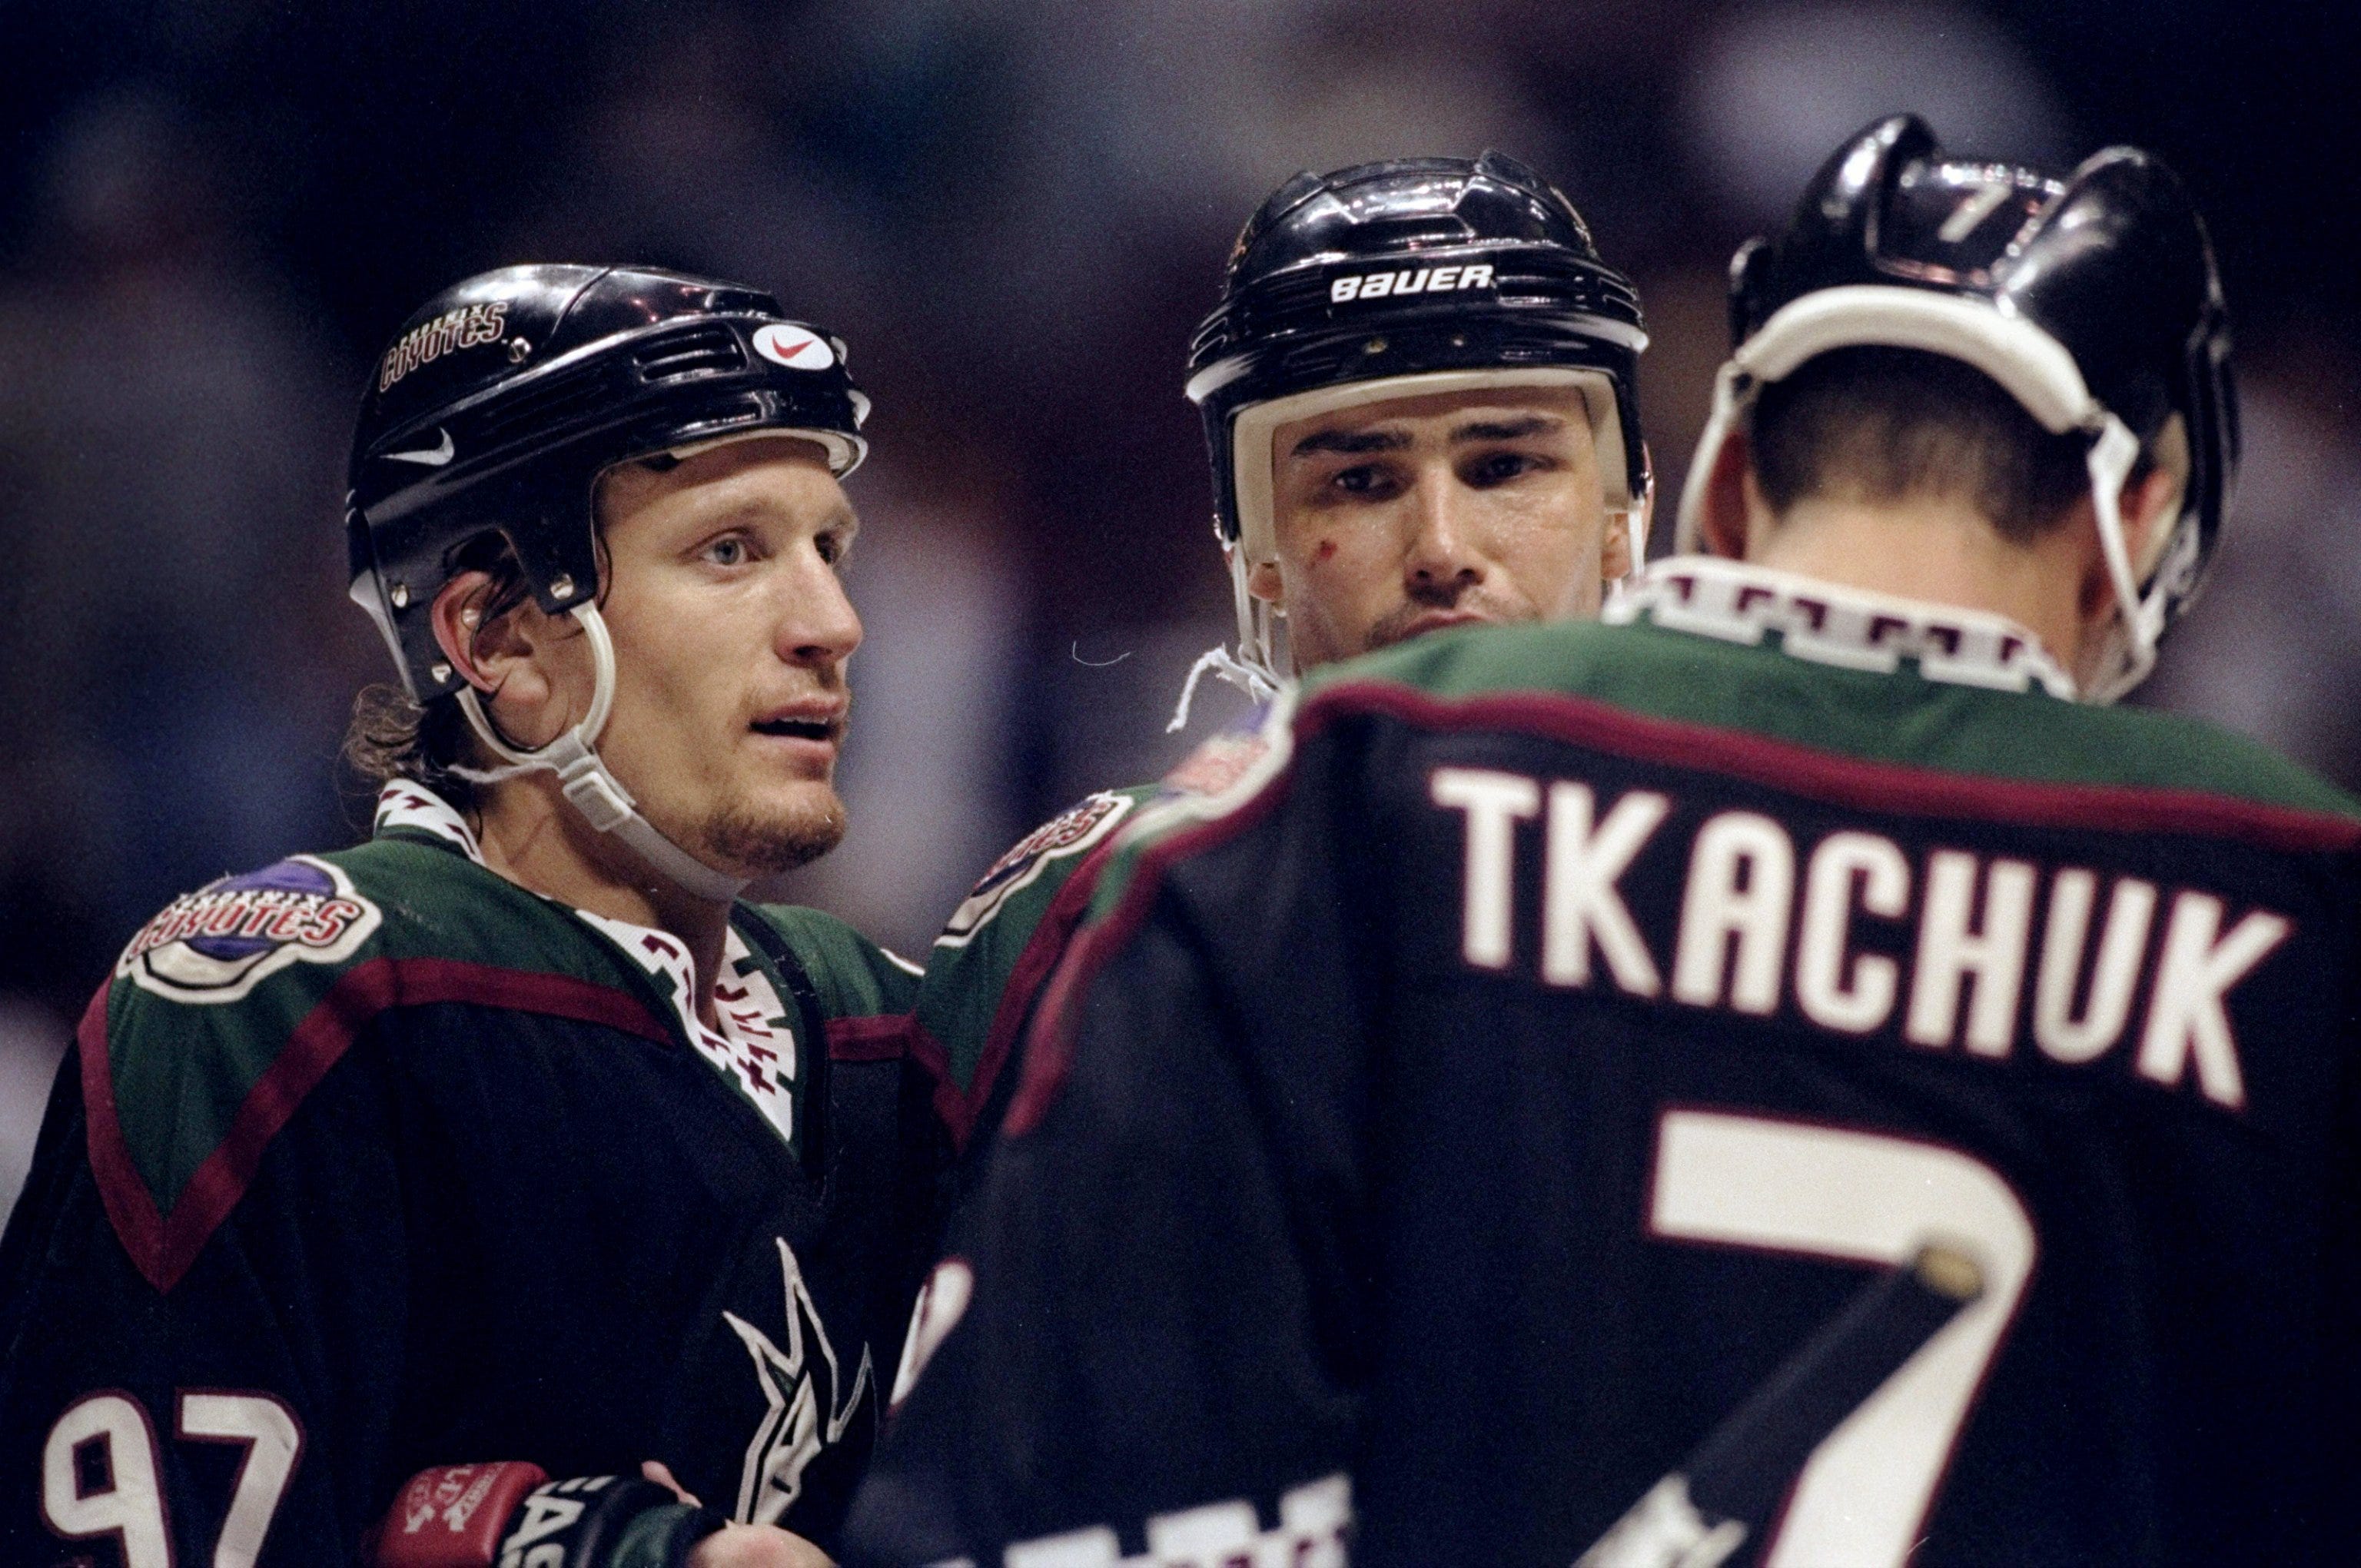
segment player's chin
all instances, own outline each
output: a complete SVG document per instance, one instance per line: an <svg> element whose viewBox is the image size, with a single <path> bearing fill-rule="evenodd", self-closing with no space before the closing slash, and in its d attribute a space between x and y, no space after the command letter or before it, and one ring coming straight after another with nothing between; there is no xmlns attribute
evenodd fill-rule
<svg viewBox="0 0 2361 1568"><path fill-rule="evenodd" d="M702 858L712 863L734 867L750 875L765 875L794 870L824 855L839 846L848 827L844 806L830 784L819 782L790 791L769 791L764 800L739 803L719 811L705 823L697 837Z"/></svg>

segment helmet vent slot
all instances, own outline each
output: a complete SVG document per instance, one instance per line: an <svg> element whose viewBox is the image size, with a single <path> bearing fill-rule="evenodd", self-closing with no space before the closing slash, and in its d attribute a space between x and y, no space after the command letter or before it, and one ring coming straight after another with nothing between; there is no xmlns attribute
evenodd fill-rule
<svg viewBox="0 0 2361 1568"><path fill-rule="evenodd" d="M602 367L590 367L562 376L482 413L477 441L486 445L502 445L514 439L528 438L546 428L565 424L609 401L610 394L609 378Z"/></svg>
<svg viewBox="0 0 2361 1568"><path fill-rule="evenodd" d="M631 356L631 363L644 384L661 384L697 375L741 370L748 361L737 336L728 327L715 323L667 337L639 349Z"/></svg>

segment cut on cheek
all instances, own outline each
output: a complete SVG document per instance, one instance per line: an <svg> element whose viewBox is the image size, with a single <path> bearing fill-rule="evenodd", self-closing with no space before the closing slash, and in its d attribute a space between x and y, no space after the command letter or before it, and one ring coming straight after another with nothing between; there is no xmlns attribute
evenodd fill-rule
<svg viewBox="0 0 2361 1568"><path fill-rule="evenodd" d="M1336 554L1337 547L1334 542L1329 539L1321 539L1311 555L1314 564L1326 562Z"/></svg>

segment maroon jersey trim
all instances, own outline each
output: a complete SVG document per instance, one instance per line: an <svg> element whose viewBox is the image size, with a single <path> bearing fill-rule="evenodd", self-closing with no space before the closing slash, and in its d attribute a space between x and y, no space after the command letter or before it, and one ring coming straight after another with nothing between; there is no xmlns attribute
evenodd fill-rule
<svg viewBox="0 0 2361 1568"><path fill-rule="evenodd" d="M1091 902L1098 878L1115 847L1113 840L1095 846L1071 872L1048 905L1006 976L970 1080L964 1091L954 1081L948 1052L913 1014L908 1022L908 1051L937 1080L932 1104L951 1137L954 1153L963 1154L973 1137L977 1124L1032 1013L1034 1002L1056 969Z"/></svg>
<svg viewBox="0 0 2361 1568"><path fill-rule="evenodd" d="M1295 727L1299 742L1352 713L1378 713L1428 729L1513 729L1641 759L1733 776L1830 804L2031 826L2132 832L2172 832L2234 839L2279 850L2337 850L2361 845L2361 819L2255 802L2197 790L2015 780L1854 758L1741 731L1642 715L1586 697L1525 691L1444 699L1403 686L1372 681L1342 683L1307 701Z"/></svg>
<svg viewBox="0 0 2361 1568"><path fill-rule="evenodd" d="M1006 1136L1021 1136L1037 1125L1063 1084L1071 1066L1073 1043L1072 1004L1108 960L1143 926L1164 872L1173 861L1214 847L1257 825L1274 809L1293 776L1292 759L1254 796L1222 817L1178 832L1145 850L1116 905L1103 920L1083 929L1066 948L1065 957L1048 982L1032 1030L1021 1077L1002 1126Z"/></svg>
<svg viewBox="0 0 2361 1568"><path fill-rule="evenodd" d="M831 1018L823 1024L829 1060L857 1062L901 1059L909 1055L912 1021L907 1014Z"/></svg>
<svg viewBox="0 0 2361 1568"><path fill-rule="evenodd" d="M579 980L446 959L371 959L346 972L295 1027L277 1058L247 1092L226 1135L193 1172L166 1216L134 1166L117 1115L108 1052L107 985L99 987L77 1030L91 1164L104 1209L137 1268L160 1294L172 1289L250 1186L266 1147L370 1020L388 1008L460 1002L601 1025L659 1042L674 1037L646 1007L624 992Z"/></svg>

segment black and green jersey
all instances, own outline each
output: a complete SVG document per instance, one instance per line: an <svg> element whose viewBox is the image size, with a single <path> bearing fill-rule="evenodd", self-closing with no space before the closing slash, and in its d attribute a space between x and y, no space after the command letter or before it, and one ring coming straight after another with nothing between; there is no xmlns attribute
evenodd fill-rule
<svg viewBox="0 0 2361 1568"><path fill-rule="evenodd" d="M1229 784L1260 744L1250 729L1216 735L1168 777L1154 784L1095 792L1029 832L990 866L946 923L932 948L914 1011L911 1049L938 1078L937 1109L972 1167L989 1143L1022 1069L1025 1025L1092 900L1093 891L1121 832L1139 808L1159 799L1210 794Z"/></svg>
<svg viewBox="0 0 2361 1568"><path fill-rule="evenodd" d="M178 899L136 935L90 1006L54 1093L33 1172L0 1250L0 1561L311 1566L351 1563L401 1479L426 1464L522 1458L559 1475L635 1471L657 1458L713 1507L829 1540L866 1457L930 1227L943 1142L904 1045L916 973L836 920L807 908L738 906L710 1028L697 1016L690 959L676 938L545 900L484 868L463 820L425 790L395 784L381 796L377 836L343 853L296 857Z"/></svg>
<svg viewBox="0 0 2361 1568"><path fill-rule="evenodd" d="M940 1264L913 1331L914 1383L846 1533L851 1563L1321 1562L1375 1565L1565 1568L1864 1288L1934 1245L1981 1286L1972 1304L1775 1475L1733 1563L1960 1565L2344 1562L2361 1449L2361 806L2247 742L2163 715L2075 706L2066 678L2011 624L1724 564L1676 560L1657 566L1615 623L1444 633L1313 677L1265 729L1268 750L1226 793L1141 808L1040 1006L1024 1069L956 1256Z"/></svg>
<svg viewBox="0 0 2361 1568"><path fill-rule="evenodd" d="M929 955L913 1015L912 1047L939 1077L938 1109L962 1148L987 1144L1016 1075L1005 1071L1021 1043L1022 1025L1089 903L1090 891L1117 830L1137 806L1159 794L1157 785L1095 792L1026 835L989 867L943 927Z"/></svg>

